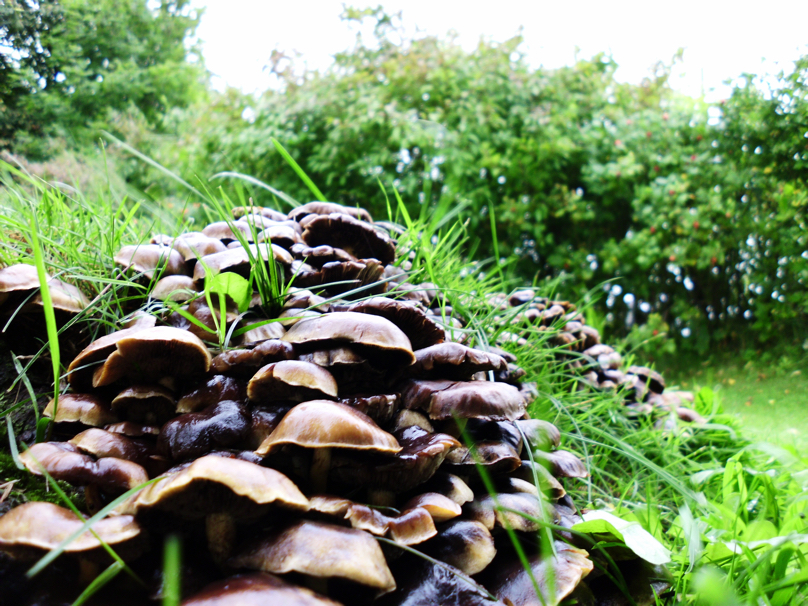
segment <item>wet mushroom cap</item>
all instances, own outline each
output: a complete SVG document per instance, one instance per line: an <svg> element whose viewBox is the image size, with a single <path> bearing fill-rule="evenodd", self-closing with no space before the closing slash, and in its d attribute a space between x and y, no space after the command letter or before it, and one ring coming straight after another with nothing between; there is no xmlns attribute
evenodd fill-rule
<svg viewBox="0 0 808 606"><path fill-rule="evenodd" d="M109 404L101 398L88 394L68 393L60 396L57 403L52 399L48 404L42 414L46 417L52 418L57 423L80 423L84 425L97 427L117 422L118 418L111 410ZM56 417L53 418L54 407L56 410Z"/></svg>
<svg viewBox="0 0 808 606"><path fill-rule="evenodd" d="M110 493L119 494L148 481L148 474L142 466L133 462L112 457L101 458L95 462L92 457L79 453L77 447L69 443L40 442L19 455L19 459L27 469L36 475L43 475L43 469L55 479L63 480L75 485L94 485Z"/></svg>
<svg viewBox="0 0 808 606"><path fill-rule="evenodd" d="M302 511L308 510L309 502L292 481L279 472L244 460L208 455L198 459L180 471L166 474L158 481L144 488L119 506L117 512L123 514L155 509L174 512L187 519L199 518L220 511L237 511L239 505L253 513L256 505L275 504L287 509ZM210 490L210 484L217 484L232 495L222 501L212 497L214 491ZM243 497L238 505L233 497ZM200 498L200 494L207 494L207 498ZM252 508L246 501L252 502Z"/></svg>
<svg viewBox="0 0 808 606"><path fill-rule="evenodd" d="M421 548L427 554L458 568L467 574L474 575L485 569L493 560L497 552L493 537L487 528L479 522L468 520L454 520L443 526L438 535Z"/></svg>
<svg viewBox="0 0 808 606"><path fill-rule="evenodd" d="M172 248L156 244L144 244L140 245L123 246L114 256L114 262L126 269L132 268L138 273L143 274L146 278L151 279L157 274L166 275L186 274L185 260L181 254Z"/></svg>
<svg viewBox="0 0 808 606"><path fill-rule="evenodd" d="M352 216L356 219L372 223L372 219L370 213L363 208L351 207L329 202L311 202L302 205L289 212L288 218L298 221L311 214L320 215L328 215L332 213L340 213Z"/></svg>
<svg viewBox="0 0 808 606"><path fill-rule="evenodd" d="M132 377L140 382L155 381L165 377L173 377L177 378L204 374L209 371L212 359L211 355L202 341L188 331L171 327L160 326L143 330L139 330L118 339L116 343L117 351L110 355L105 363L106 367L114 356L115 362L112 366L116 367L120 364L125 375ZM94 376L95 387L111 383L118 378L116 372L111 373L111 377L97 382Z"/></svg>
<svg viewBox="0 0 808 606"><path fill-rule="evenodd" d="M324 342L347 343L358 345L390 358L390 363L409 365L415 360L410 341L402 331L391 322L379 316L354 312L336 312L298 321L284 336L283 340L308 349L322 349L316 345Z"/></svg>
<svg viewBox="0 0 808 606"><path fill-rule="evenodd" d="M236 575L210 584L201 591L182 601L181 606L342 606L337 602L333 601L310 590L290 584L271 574L260 572L256 573Z"/></svg>
<svg viewBox="0 0 808 606"><path fill-rule="evenodd" d="M392 263L395 259L395 245L392 239L385 233L374 228L369 224L342 213L334 213L327 215L310 215L301 220L300 225L304 228L303 239L311 247L325 244L342 249L359 259L376 259L380 261L382 266Z"/></svg>
<svg viewBox="0 0 808 606"><path fill-rule="evenodd" d="M500 355L471 348L458 343L446 342L415 351L416 361L407 371L410 376L428 377L433 375L445 379L454 379L467 380L477 372L486 371L501 371L507 369L507 363Z"/></svg>
<svg viewBox="0 0 808 606"><path fill-rule="evenodd" d="M237 568L248 568L277 573L297 572L316 577L339 577L386 591L393 591L396 585L377 541L366 532L314 521L299 521L291 526L274 532L269 536L250 545L231 559L230 564Z"/></svg>
<svg viewBox="0 0 808 606"><path fill-rule="evenodd" d="M327 397L336 398L338 389L337 383L331 373L319 366L308 362L293 360L287 360L269 364L260 369L251 379L247 388L248 399L253 402L268 402L284 400L292 400L301 401Z"/></svg>
<svg viewBox="0 0 808 606"><path fill-rule="evenodd" d="M23 559L29 559L41 556L43 552L52 550L63 545L66 553L78 553L98 549L102 546L99 538L109 545L116 545L133 539L141 535L141 529L133 517L128 515L106 517L93 524L92 531L88 530L65 544L65 541L83 526L85 521L68 509L46 502L29 502L12 509L0 518L0 550Z"/></svg>
<svg viewBox="0 0 808 606"><path fill-rule="evenodd" d="M308 448L349 448L355 450L372 450L378 452L394 454L400 451L401 447L392 435L382 430L366 415L343 404L326 400L314 400L297 405L287 413L273 432L261 445L256 453L263 456L283 445L290 444Z"/></svg>
<svg viewBox="0 0 808 606"><path fill-rule="evenodd" d="M514 386L498 382L476 381L467 382L412 380L405 383L402 391L403 405L408 408L420 408L426 411L431 419L438 420L457 418L483 418L491 420L515 420L524 415L526 404L518 389Z"/></svg>

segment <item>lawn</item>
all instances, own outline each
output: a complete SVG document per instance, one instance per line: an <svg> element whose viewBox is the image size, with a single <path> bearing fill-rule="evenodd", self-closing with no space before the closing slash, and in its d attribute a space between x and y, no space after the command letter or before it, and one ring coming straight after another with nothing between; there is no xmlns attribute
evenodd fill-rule
<svg viewBox="0 0 808 606"><path fill-rule="evenodd" d="M724 410L739 417L745 429L746 435L750 439L770 442L779 446L793 446L802 454L808 456L808 369L773 369L768 371L743 365L723 362L700 367L695 373L682 370L667 373L683 388L695 391L704 386L714 389Z"/></svg>

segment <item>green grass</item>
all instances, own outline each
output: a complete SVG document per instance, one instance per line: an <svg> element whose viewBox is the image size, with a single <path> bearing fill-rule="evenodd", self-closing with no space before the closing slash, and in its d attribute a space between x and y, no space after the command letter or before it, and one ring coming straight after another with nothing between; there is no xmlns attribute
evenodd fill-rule
<svg viewBox="0 0 808 606"><path fill-rule="evenodd" d="M808 457L808 369L761 370L745 365L723 361L698 368L689 376L680 372L676 374L683 389L697 389L704 386L714 389L724 410L738 417L745 434L753 441L765 441L782 446L792 447L804 456Z"/></svg>
<svg viewBox="0 0 808 606"><path fill-rule="evenodd" d="M412 218L397 197L388 203L392 218L406 222L407 232L397 240L402 260L410 251L413 266L407 281L439 283L450 306L467 320L465 330L472 345L487 346L508 330L529 338L529 345L507 344L527 372L526 381L536 381L539 397L529 411L556 424L565 436L562 446L586 460L592 477L566 484L577 505L608 509L628 520L635 520L673 552L672 571L677 602L688 604L721 604L707 589L721 587L720 595L736 595L739 604L800 604L805 599L808 568L804 546L794 536L808 533L805 517L806 462L782 452L747 449L742 435L769 439L780 445L793 443L804 453L804 435L792 432L808 426L801 404L805 392L803 374L752 375L742 368L708 367L668 377L669 384L678 380L683 388L706 387L695 406L710 422L706 427L657 426L658 419L627 417L620 394L576 389L576 375L560 362L567 355L562 348L551 344L552 332L514 322L518 307L503 311L489 305L488 295L522 286L503 280L508 270L496 260L468 264L464 257L466 231L456 208L440 207ZM151 232L177 234L187 226L159 211L111 194L85 199L79 192L69 196L9 169L0 196L0 262L32 261L30 225L36 212L45 270L83 285L93 305L74 321L94 337L112 330L143 293L123 276L116 277L112 256L122 245L144 241ZM230 199L225 191L212 192L203 186L189 189L205 215L218 218ZM166 578L172 578L179 562L177 545L166 543ZM17 477L19 472L0 456L4 476ZM553 284L544 284L536 294L553 296ZM733 541L743 543L736 555L728 551ZM245 198L241 179L233 199ZM741 422L720 409L744 413ZM118 572L111 567L98 586ZM26 476L25 486L45 482ZM16 403L4 401L3 416ZM43 347L38 357L48 358L48 347ZM267 197L256 190L256 204ZM172 595L166 603L175 603L180 598Z"/></svg>

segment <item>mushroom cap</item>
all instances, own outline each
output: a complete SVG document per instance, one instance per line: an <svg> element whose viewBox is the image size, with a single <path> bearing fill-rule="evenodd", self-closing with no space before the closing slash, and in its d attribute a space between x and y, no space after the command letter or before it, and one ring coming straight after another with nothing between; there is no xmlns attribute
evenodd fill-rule
<svg viewBox="0 0 808 606"><path fill-rule="evenodd" d="M201 233L187 234L180 236L173 241L171 246L181 254L186 262L194 262L200 257L225 251L226 247L220 239L211 237Z"/></svg>
<svg viewBox="0 0 808 606"><path fill-rule="evenodd" d="M255 214L277 221L283 221L287 219L287 215L275 209L268 207L251 205L247 206L233 207L232 211L234 218L238 219L250 214Z"/></svg>
<svg viewBox="0 0 808 606"><path fill-rule="evenodd" d="M461 571L447 564L430 562L422 559L411 560L402 558L399 566L395 567L400 587L397 591L379 600L380 606L422 606L431 605L494 606L506 606L501 600L491 601L480 585L470 579L464 578Z"/></svg>
<svg viewBox="0 0 808 606"><path fill-rule="evenodd" d="M258 325L243 333L241 341L244 344L257 343L271 339L279 339L284 335L286 331L281 322L274 322L262 323L262 319L252 322L248 322L244 324L245 328L254 324Z"/></svg>
<svg viewBox="0 0 808 606"><path fill-rule="evenodd" d="M413 509L417 507L425 509L431 516L436 523L444 522L457 517L462 513L461 507L448 497L435 492L425 492L409 500L402 507L403 510Z"/></svg>
<svg viewBox="0 0 808 606"><path fill-rule="evenodd" d="M331 373L316 364L295 360L288 360L268 364L260 369L252 378L248 384L247 393L248 399L253 402L271 402L284 400L303 401L327 397L337 398L338 388L337 383Z"/></svg>
<svg viewBox="0 0 808 606"><path fill-rule="evenodd" d="M507 363L503 358L496 354L471 348L461 344L452 342L444 342L415 351L416 361L408 370L409 375L415 377L437 377L445 379L469 380L476 372L487 371L502 371L507 369Z"/></svg>
<svg viewBox="0 0 808 606"><path fill-rule="evenodd" d="M111 407L114 414L123 419L152 424L161 424L174 416L176 404L172 393L167 389L159 385L135 385L120 392L112 401Z"/></svg>
<svg viewBox="0 0 808 606"><path fill-rule="evenodd" d="M49 551L58 547L69 537L83 526L85 521L68 509L46 502L28 502L11 510L0 518L0 550L23 559L29 559L41 556L43 551ZM117 545L136 538L141 534L141 528L131 515L105 517L95 523L92 527L71 541L64 548L65 553L80 553L102 548L99 538L109 545Z"/></svg>
<svg viewBox="0 0 808 606"><path fill-rule="evenodd" d="M308 589L290 584L273 575L261 572L233 576L209 584L201 591L182 601L181 606L266 606L270 604L280 606L342 606L338 603L319 595Z"/></svg>
<svg viewBox="0 0 808 606"><path fill-rule="evenodd" d="M255 569L278 573L297 572L316 577L339 577L386 591L395 590L395 581L388 567L378 542L366 532L318 522L304 520L274 532L264 539L254 543L229 561L234 567Z"/></svg>
<svg viewBox="0 0 808 606"><path fill-rule="evenodd" d="M219 221L210 224L203 228L202 233L206 237L219 240L238 240L238 236L235 232L234 229L240 232L241 236L247 239L247 241L252 242L252 230L249 222L229 221ZM262 226L260 225L255 225L255 231L260 233Z"/></svg>
<svg viewBox="0 0 808 606"><path fill-rule="evenodd" d="M453 520L441 528L437 536L421 548L425 553L461 570L467 574L472 575L479 573L492 562L497 552L493 538L489 530L479 522L471 520Z"/></svg>
<svg viewBox="0 0 808 606"><path fill-rule="evenodd" d="M154 450L137 441L120 434L97 428L91 428L74 436L69 442L75 446L81 451L98 458L112 457L134 462L146 468L152 462L150 458L155 454Z"/></svg>
<svg viewBox="0 0 808 606"><path fill-rule="evenodd" d="M401 447L392 435L382 430L366 415L343 404L326 400L313 400L294 407L287 413L273 432L261 445L256 452L261 456L268 454L282 445L291 444L307 448L324 448L331 447L373 451L392 454L400 451Z"/></svg>
<svg viewBox="0 0 808 606"><path fill-rule="evenodd" d="M212 361L214 372L246 377L252 377L259 368L269 363L294 358L294 345L278 339L269 339L252 347L236 349L224 352L216 356Z"/></svg>
<svg viewBox="0 0 808 606"><path fill-rule="evenodd" d="M349 343L372 351L376 354L383 354L390 365L409 365L415 360L410 341L404 333L391 322L379 316L354 312L334 312L311 318L300 320L284 335L283 340L308 349L322 349L322 342Z"/></svg>
<svg viewBox="0 0 808 606"><path fill-rule="evenodd" d="M410 341L414 350L420 350L443 342L445 338L445 331L428 317L421 307L414 302L387 298L382 296L377 296L350 304L331 304L331 311L347 311L377 315L389 320L403 331Z"/></svg>
<svg viewBox="0 0 808 606"><path fill-rule="evenodd" d="M340 213L352 216L356 219L372 223L372 219L370 213L366 210L362 208L346 206L330 202L322 202L316 201L299 206L288 213L288 218L298 221L309 215L328 215L332 213Z"/></svg>
<svg viewBox="0 0 808 606"><path fill-rule="evenodd" d="M51 303L55 310L66 312L72 314L76 314L80 312L89 305L89 301L81 291L77 287L52 277L48 282L48 288L51 299ZM36 295L26 307L26 309L43 307L43 303L41 293L37 293Z"/></svg>
<svg viewBox="0 0 808 606"><path fill-rule="evenodd" d="M154 381L167 377L182 378L206 373L210 368L212 358L207 348L201 340L190 332L177 328L161 326L143 330L139 330L118 338L115 344L117 349L99 370L109 371L111 366L114 371L101 374L96 371L93 381L96 387L112 383L123 374L140 383Z"/></svg>
<svg viewBox="0 0 808 606"><path fill-rule="evenodd" d="M359 261L353 255L341 249L325 245L310 247L304 243L297 243L291 246L290 251L297 259L304 260L309 265L313 267L320 268L327 263L334 262Z"/></svg>
<svg viewBox="0 0 808 606"><path fill-rule="evenodd" d="M242 380L227 376L217 374L208 378L205 382L193 389L183 394L179 399L176 406L176 413L196 412L224 400L244 401L246 396L246 386Z"/></svg>
<svg viewBox="0 0 808 606"><path fill-rule="evenodd" d="M155 326L156 320L153 316L140 316L133 326L114 332L95 340L77 355L68 367L67 379L70 384L74 389L92 387L92 375L97 368L96 363L105 359L114 352L118 341L132 335L137 332L149 329Z"/></svg>
<svg viewBox="0 0 808 606"><path fill-rule="evenodd" d="M183 275L170 275L162 278L156 283L150 293L150 296L154 299L162 301L185 302L197 295L198 290L194 281L191 277Z"/></svg>
<svg viewBox="0 0 808 606"><path fill-rule="evenodd" d="M184 274L187 272L185 260L181 254L172 248L156 244L142 244L122 247L114 256L114 262L126 269L132 268L138 273L143 274L147 279L152 279L156 273L162 275Z"/></svg>
<svg viewBox="0 0 808 606"><path fill-rule="evenodd" d="M117 417L110 409L110 405L104 400L91 394L70 393L59 396L55 419L53 418L54 400L51 399L43 412L43 416L51 418L57 423L68 422L66 423L78 422L84 425L98 427L119 421Z"/></svg>
<svg viewBox="0 0 808 606"><path fill-rule="evenodd" d="M455 418L483 418L491 420L515 420L524 415L526 404L517 387L499 382L475 381L467 382L412 380L406 382L402 391L403 405L408 408L420 408L426 411L431 419L441 420Z"/></svg>
<svg viewBox="0 0 808 606"><path fill-rule="evenodd" d="M328 215L309 215L299 222L304 229L303 240L312 247L324 244L343 249L357 258L362 259L378 259L382 266L395 262L395 243L386 233L374 228L368 223L354 218L349 215L341 213L332 213Z"/></svg>
<svg viewBox="0 0 808 606"><path fill-rule="evenodd" d="M292 481L279 472L244 460L208 455L200 458L179 471L167 473L158 481L142 489L119 506L118 514L136 513L153 509L172 512L184 518L194 519L222 511L228 512L235 516L255 514L257 506L275 504L290 510L308 511L308 501ZM215 490L212 485L217 486L223 490Z"/></svg>
<svg viewBox="0 0 808 606"><path fill-rule="evenodd" d="M40 288L39 276L35 266L28 264L21 263L8 266L0 270L0 293L6 293L20 291L27 291Z"/></svg>
<svg viewBox="0 0 808 606"><path fill-rule="evenodd" d="M557 450L552 452L538 451L534 452L534 459L546 465L551 473L557 477L563 477L582 478L589 477L589 473L586 465L578 457L567 451L563 450Z"/></svg>
<svg viewBox="0 0 808 606"><path fill-rule="evenodd" d="M583 578L593 570L594 566L586 551L578 549L560 541L555 541L555 554L535 555L529 557L531 571L542 593L541 599L537 596L530 576L516 557L505 558L496 561L486 569L481 578L481 582L496 596L503 600L507 599L515 606L533 606L537 604L558 604L576 588ZM550 595L550 586L554 591Z"/></svg>
<svg viewBox="0 0 808 606"><path fill-rule="evenodd" d="M221 400L200 412L186 413L169 421L162 427L158 440L158 447L161 453L177 460L181 460L201 456L217 448L225 448L233 446L249 433L251 425L250 415L245 405L231 400Z"/></svg>
<svg viewBox="0 0 808 606"><path fill-rule="evenodd" d="M89 456L79 453L77 447L70 443L41 442L34 445L20 455L19 459L27 469L36 475L43 475L42 468L55 479L63 480L75 485L95 485L107 492L120 494L141 484L148 481L148 474L142 466L130 461L112 457L102 458L96 461Z"/></svg>
<svg viewBox="0 0 808 606"><path fill-rule="evenodd" d="M249 251L241 246L201 257L195 266L193 276L194 280L202 280L206 274L206 265L215 274L227 271L236 273L248 277L253 268L250 259L251 255L254 260L261 259L265 262L269 260L269 252L271 248L273 258L285 265L291 265L293 259L287 251L277 245L266 243L249 245Z"/></svg>

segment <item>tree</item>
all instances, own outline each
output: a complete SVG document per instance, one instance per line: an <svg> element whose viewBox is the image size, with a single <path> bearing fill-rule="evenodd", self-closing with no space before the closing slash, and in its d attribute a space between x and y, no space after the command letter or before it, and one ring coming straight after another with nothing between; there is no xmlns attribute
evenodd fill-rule
<svg viewBox="0 0 808 606"><path fill-rule="evenodd" d="M110 110L137 109L151 126L158 127L167 108L186 105L204 88L201 64L188 61L194 49L186 45L198 24L199 15L190 11L187 0L163 0L155 9L150 9L146 0L0 0L0 42L4 51L0 56L0 147L13 147L32 137L62 134L81 140L90 125L105 118Z"/></svg>

